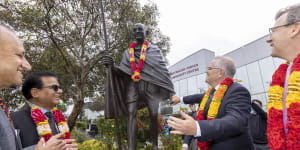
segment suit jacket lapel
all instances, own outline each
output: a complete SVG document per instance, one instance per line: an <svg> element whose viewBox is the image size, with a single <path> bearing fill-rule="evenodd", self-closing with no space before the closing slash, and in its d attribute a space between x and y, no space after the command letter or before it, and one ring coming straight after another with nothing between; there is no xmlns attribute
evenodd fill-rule
<svg viewBox="0 0 300 150"><path fill-rule="evenodd" d="M16 135L13 128L12 127L10 121L9 121L7 116L4 112L2 108L0 106L0 129L1 127L0 132L4 132L5 136L6 137L0 137L0 143L2 148L6 149L6 148L14 150L15 149L19 149L19 146L16 140ZM3 146L5 147L2 147Z"/></svg>
<svg viewBox="0 0 300 150"><path fill-rule="evenodd" d="M16 141L16 146L18 150L22 150L22 144L20 136L20 129L15 129L16 131L15 137ZM29 106L28 105L25 109L26 115L32 116L31 115L31 107Z"/></svg>

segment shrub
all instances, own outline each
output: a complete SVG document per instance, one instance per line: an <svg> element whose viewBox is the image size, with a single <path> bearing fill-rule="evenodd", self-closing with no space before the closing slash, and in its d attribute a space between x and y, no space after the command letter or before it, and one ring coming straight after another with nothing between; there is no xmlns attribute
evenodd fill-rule
<svg viewBox="0 0 300 150"><path fill-rule="evenodd" d="M76 127L72 130L71 134L71 138L76 140L76 142L81 143L89 138L86 136L88 135L84 134L86 133L79 130L78 131Z"/></svg>
<svg viewBox="0 0 300 150"><path fill-rule="evenodd" d="M84 132L87 128L87 123L80 121L76 121L76 128L79 129L83 130Z"/></svg>
<svg viewBox="0 0 300 150"><path fill-rule="evenodd" d="M93 140L88 140L83 142L82 144L78 144L78 150L116 150L116 148L110 147L103 142L104 141L98 141L100 140L91 139Z"/></svg>

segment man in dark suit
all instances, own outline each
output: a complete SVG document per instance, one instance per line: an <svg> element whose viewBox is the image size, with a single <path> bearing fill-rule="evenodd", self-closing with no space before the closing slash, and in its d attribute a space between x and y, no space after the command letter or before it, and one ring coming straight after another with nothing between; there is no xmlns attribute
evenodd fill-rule
<svg viewBox="0 0 300 150"><path fill-rule="evenodd" d="M22 83L23 73L25 71L31 70L31 67L25 57L25 50L23 44L20 40L12 31L5 27L0 25L0 90L7 88L18 86ZM21 144L9 119L9 115L7 111L4 111L0 106L0 150L22 150ZM56 135L50 140L46 144L43 140L39 140L37 145L31 146L23 150L58 150L58 148L66 146L65 145L64 141L59 139L64 133Z"/></svg>
<svg viewBox="0 0 300 150"><path fill-rule="evenodd" d="M59 129L54 119L52 109L59 104L61 93L62 95L62 90L57 80L56 74L49 72L38 72L30 75L26 78L22 87L22 92L25 97L29 102L30 105L21 110L11 114L12 119L14 125L16 129L20 130L20 138L22 143L22 147L26 147L31 146L37 144L40 138L39 134L38 134L36 125L32 117L32 111L31 113L32 108L29 106L34 106L38 107L47 119L53 135L59 134ZM69 150L73 150L77 149L77 144L66 144L65 149ZM74 141L73 139L65 139L65 143L68 143Z"/></svg>
<svg viewBox="0 0 300 150"><path fill-rule="evenodd" d="M183 142L182 149L180 150L189 150L189 148L192 148L194 150L198 150L198 146L196 144L196 139L193 139L193 137L189 135L184 135L183 138ZM196 118L197 113L195 104L189 104L189 106L192 112L191 115L195 120Z"/></svg>
<svg viewBox="0 0 300 150"><path fill-rule="evenodd" d="M238 83L233 82L225 92L223 98L219 99L216 98L221 96L217 94L223 93L219 89L221 89L223 82L229 79L231 82L235 72L235 66L232 60L227 57L216 57L209 65L206 72L206 81L212 88L210 88L212 92L206 94L206 103L203 103L203 114L199 113L197 114L197 118L203 118L202 120L196 121L191 117L185 113L181 112L182 119L171 117L168 122L173 128L172 134L180 134L191 135L197 138L198 142L210 142L210 146L206 147L210 150L252 150L253 146L247 128L247 117L250 113L251 102L251 98L248 90ZM173 96L171 101L174 105L181 101L186 104L197 103L201 103L205 94L194 94L196 95L187 96L180 98L177 96ZM221 100L219 107L215 110L210 109L218 101ZM213 111L217 113L212 120L208 114ZM215 94L213 88L217 89Z"/></svg>

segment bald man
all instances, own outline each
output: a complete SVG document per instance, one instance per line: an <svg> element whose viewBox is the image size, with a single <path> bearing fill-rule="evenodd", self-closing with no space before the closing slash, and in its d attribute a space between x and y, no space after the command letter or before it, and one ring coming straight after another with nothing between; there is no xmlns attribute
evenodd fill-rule
<svg viewBox="0 0 300 150"><path fill-rule="evenodd" d="M31 70L31 66L28 62L25 57L25 50L23 44L20 40L12 31L5 27L0 25L0 90L11 87L19 86L22 82L23 74L26 70L27 71ZM0 150L22 150L21 144L17 137L14 129L11 125L11 123L8 118L8 116L3 110L0 106ZM65 133L60 133L50 139L45 144L44 140L40 140L38 144L33 146L24 148L24 150L64 150L68 149L66 142L73 142L71 141L64 141L59 138Z"/></svg>

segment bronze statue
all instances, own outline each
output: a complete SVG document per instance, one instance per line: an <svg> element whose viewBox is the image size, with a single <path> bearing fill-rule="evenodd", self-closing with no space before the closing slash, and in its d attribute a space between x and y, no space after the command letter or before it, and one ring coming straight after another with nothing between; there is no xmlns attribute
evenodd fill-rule
<svg viewBox="0 0 300 150"><path fill-rule="evenodd" d="M107 86L105 101L105 118L114 118L119 117L125 114L128 114L127 132L128 136L128 150L136 150L136 144L137 120L136 118L137 110L147 106L149 111L151 122L150 127L153 134L153 150L158 150L158 115L159 101L166 100L170 98L174 93L173 86L171 79L161 52L159 48L145 40L148 33L145 25L140 23L134 24L133 35L136 41L130 45L130 48L124 51L122 61L118 67L114 67L112 57L108 55L103 57L103 65L112 67L112 75L111 82Z"/></svg>

